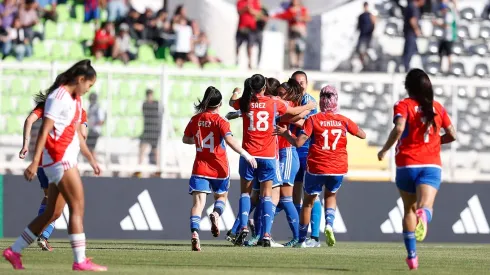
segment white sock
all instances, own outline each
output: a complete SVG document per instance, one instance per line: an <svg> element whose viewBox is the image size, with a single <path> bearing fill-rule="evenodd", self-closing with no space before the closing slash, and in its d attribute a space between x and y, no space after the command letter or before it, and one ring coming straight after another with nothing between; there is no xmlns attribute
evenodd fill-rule
<svg viewBox="0 0 490 275"><path fill-rule="evenodd" d="M22 233L11 247L12 251L19 253L24 249L28 247L31 244L37 239L36 235L35 235L31 232L29 228L25 228L24 232Z"/></svg>
<svg viewBox="0 0 490 275"><path fill-rule="evenodd" d="M69 238L73 252L74 258L74 262L79 263L81 263L85 261L86 257L85 253L86 247L86 240L84 232L79 234L71 234L70 233Z"/></svg>

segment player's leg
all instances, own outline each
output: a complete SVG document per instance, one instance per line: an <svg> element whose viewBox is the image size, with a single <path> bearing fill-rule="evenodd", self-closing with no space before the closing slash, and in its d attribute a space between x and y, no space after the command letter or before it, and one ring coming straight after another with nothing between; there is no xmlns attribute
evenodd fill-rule
<svg viewBox="0 0 490 275"><path fill-rule="evenodd" d="M297 173L294 181L293 194L293 202L297 211L299 216L301 213L302 202L303 196L303 185L304 177L306 169L306 158L300 158L299 161L299 169Z"/></svg>
<svg viewBox="0 0 490 275"><path fill-rule="evenodd" d="M241 193L239 202L240 224L239 228L239 233L235 241L235 245L241 246L246 238L249 232L247 225L250 211L251 205L250 195L252 186L252 179L253 181L255 171L248 163L243 157L240 157L239 167L239 171L241 184ZM258 165L260 165L260 159L257 159Z"/></svg>
<svg viewBox="0 0 490 275"><path fill-rule="evenodd" d="M69 239L70 241L74 256L73 270L100 271L106 271L107 267L95 264L88 258L86 258L85 249L86 251L86 240L83 227L84 209L84 193L83 186L78 169L75 167L64 171L64 175L58 185L58 189L68 204L70 214L68 228Z"/></svg>
<svg viewBox="0 0 490 275"><path fill-rule="evenodd" d="M227 199L228 192L230 184L229 178L223 180L210 180L212 189L214 193L214 198L215 200L213 212L209 216L212 226L211 231L214 237L218 237L220 233L219 226L219 221L224 211Z"/></svg>
<svg viewBox="0 0 490 275"><path fill-rule="evenodd" d="M427 167L425 168L419 168L421 169L416 182L417 205L416 209L417 221L417 225L416 229L415 234L417 241L423 241L427 235L428 227L428 223L430 223L432 219L433 207L436 195L440 187L441 179L441 169L433 167Z"/></svg>
<svg viewBox="0 0 490 275"><path fill-rule="evenodd" d="M283 246L292 247L298 242L299 238L299 215L297 211L293 202L293 196L294 182L299 169L299 159L296 150L292 148L286 148L280 156L282 161L281 168L282 168L283 184L281 187L281 194L280 205L284 208L288 223L293 235L293 239Z"/></svg>
<svg viewBox="0 0 490 275"><path fill-rule="evenodd" d="M263 161L263 165L258 169L257 174L258 179L260 183L260 189L262 212L263 234L262 233L263 245L265 247L270 247L272 243L271 235L272 223L272 219L275 213L274 208L272 197L272 188L274 180L277 176L277 170L276 168L277 164L275 159L270 160L268 159Z"/></svg>
<svg viewBox="0 0 490 275"><path fill-rule="evenodd" d="M320 193L316 198L313 204L311 216L311 233L310 237L309 246L314 247L320 247L319 237L320 233L321 220L322 208L322 204L320 198Z"/></svg>
<svg viewBox="0 0 490 275"><path fill-rule="evenodd" d="M47 203L45 210L42 214L35 217L33 221L26 227L22 233L9 248L3 251L3 257L12 264L14 269L24 269L21 260L21 251L26 248L36 240L46 226L51 222L57 219L61 214L66 201L61 197L55 184L50 184L48 190L48 196L50 199Z"/></svg>
<svg viewBox="0 0 490 275"><path fill-rule="evenodd" d="M336 198L337 191L338 191L342 184L343 176L327 176L326 180L324 197L325 201L325 229L324 233L326 237L326 242L328 246L334 246L336 242L334 234L333 226L335 218L335 212L337 207Z"/></svg>
<svg viewBox="0 0 490 275"><path fill-rule="evenodd" d="M417 168L398 168L396 172L396 184L397 186L404 205L403 230L403 236L407 254L406 262L410 270L411 269L418 269L418 259L416 251L416 245L415 232L417 221L416 212L416 203L417 199L415 189L415 180L417 176Z"/></svg>
<svg viewBox="0 0 490 275"><path fill-rule="evenodd" d="M190 223L191 239L191 243L192 251L201 251L199 235L202 212L205 206L206 202L206 195L211 193L211 188L209 179L204 178L195 176L191 176L189 183L189 194L191 194L193 199L193 205L190 212Z"/></svg>
<svg viewBox="0 0 490 275"><path fill-rule="evenodd" d="M310 174L307 172L305 173L304 188L304 197L303 204L300 217L299 230L299 241L296 247L306 247L306 238L309 225L311 218L311 213L314 202L318 195L321 194L322 188L324 184L323 181L324 176L315 176Z"/></svg>
<svg viewBox="0 0 490 275"><path fill-rule="evenodd" d="M43 168L38 168L37 173L38 179L42 188L44 193L44 197L41 203L38 213L38 215L41 215L45 210L48 197L48 193L49 181L47 177L44 172ZM38 244L39 247L44 251L52 251L52 248L48 241L53 231L55 226L55 222L53 221L48 225L42 233L37 240Z"/></svg>

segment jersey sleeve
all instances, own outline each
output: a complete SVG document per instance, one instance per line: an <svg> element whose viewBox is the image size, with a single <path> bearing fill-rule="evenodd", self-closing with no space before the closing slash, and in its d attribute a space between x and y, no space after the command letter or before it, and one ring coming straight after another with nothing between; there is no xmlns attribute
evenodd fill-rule
<svg viewBox="0 0 490 275"><path fill-rule="evenodd" d="M194 136L193 132L194 128L192 121L192 118L186 127L184 132L184 136L188 137L192 137Z"/></svg>
<svg viewBox="0 0 490 275"><path fill-rule="evenodd" d="M31 113L35 114L38 118L42 118L43 117L44 109L42 104L38 104L32 111Z"/></svg>
<svg viewBox="0 0 490 275"><path fill-rule="evenodd" d="M357 134L359 130L359 126L354 122L348 118L345 118L346 128L348 132L352 135L357 135Z"/></svg>
<svg viewBox="0 0 490 275"><path fill-rule="evenodd" d="M441 109L442 123L441 127L443 128L447 128L452 125L451 119L450 118L445 108L443 106Z"/></svg>
<svg viewBox="0 0 490 275"><path fill-rule="evenodd" d="M276 106L277 110L276 110L278 115L281 116L285 114L287 112L288 106L286 102L281 100L276 100Z"/></svg>
<svg viewBox="0 0 490 275"><path fill-rule="evenodd" d="M234 102L232 107L236 110L240 110L240 99L239 99Z"/></svg>
<svg viewBox="0 0 490 275"><path fill-rule="evenodd" d="M86 111L83 109L82 108L81 120L81 124L85 124L83 125L88 126L87 123L88 122L87 117Z"/></svg>
<svg viewBox="0 0 490 275"><path fill-rule="evenodd" d="M45 104L44 117L57 121L58 120L63 120L63 113L65 113L65 108L66 104L63 101L63 99L59 99L54 96L49 96L47 99Z"/></svg>
<svg viewBox="0 0 490 275"><path fill-rule="evenodd" d="M305 122L303 128L301 132L301 134L304 134L310 137L312 136L313 128L313 120L310 116Z"/></svg>
<svg viewBox="0 0 490 275"><path fill-rule="evenodd" d="M230 127L230 123L224 119L222 118L219 119L219 124L218 124L220 131L221 136L224 137L232 134Z"/></svg>
<svg viewBox="0 0 490 275"><path fill-rule="evenodd" d="M394 111L393 124L397 118L400 117L407 119L408 115L408 107L405 101L398 101L394 106Z"/></svg>

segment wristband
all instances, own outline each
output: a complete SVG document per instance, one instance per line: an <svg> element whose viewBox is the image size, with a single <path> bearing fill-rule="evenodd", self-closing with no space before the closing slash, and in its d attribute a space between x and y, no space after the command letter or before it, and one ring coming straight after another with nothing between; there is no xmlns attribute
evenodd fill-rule
<svg viewBox="0 0 490 275"><path fill-rule="evenodd" d="M243 150L242 151L240 154L241 156L248 160L249 159L252 157L247 151Z"/></svg>

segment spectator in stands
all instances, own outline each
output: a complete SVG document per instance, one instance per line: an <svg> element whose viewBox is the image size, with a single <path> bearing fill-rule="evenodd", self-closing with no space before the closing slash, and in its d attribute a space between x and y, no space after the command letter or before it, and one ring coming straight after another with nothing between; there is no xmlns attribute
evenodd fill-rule
<svg viewBox="0 0 490 275"><path fill-rule="evenodd" d="M94 21L97 26L100 18L100 15L99 0L85 0L84 5L85 9L84 20L85 23L91 22L93 19Z"/></svg>
<svg viewBox="0 0 490 275"><path fill-rule="evenodd" d="M442 27L444 31L441 39L440 39L438 52L440 57L441 64L442 66L442 61L444 56L446 56L448 61L448 71L451 67L451 59L453 43L457 40L458 36L457 33L457 29L456 16L452 10L450 9L449 5L445 3L441 3L440 8L441 20L433 20L433 24Z"/></svg>
<svg viewBox="0 0 490 275"><path fill-rule="evenodd" d="M105 122L105 113L100 107L97 101L97 94L91 93L89 97L89 107L87 112L88 128L89 130L86 142L89 149L91 153L95 156L95 150L98 139L102 132L102 127Z"/></svg>
<svg viewBox="0 0 490 275"><path fill-rule="evenodd" d="M97 30L95 36L93 46L93 53L96 59L103 57L112 57L112 50L115 40L113 35L114 29L113 23L109 22L104 22L99 30Z"/></svg>
<svg viewBox="0 0 490 275"><path fill-rule="evenodd" d="M18 12L18 8L14 0L4 0L3 3L0 3L0 12L1 26L4 30L5 31L10 27L13 25L14 18Z"/></svg>
<svg viewBox="0 0 490 275"><path fill-rule="evenodd" d="M39 18L37 13L35 0L26 0L24 5L22 5L19 11L19 17L26 36L30 41L33 41L34 37L38 37L42 39L42 35L38 32L35 32L33 29L34 26L39 23Z"/></svg>
<svg viewBox="0 0 490 275"><path fill-rule="evenodd" d="M19 17L15 17L13 22L13 26L8 29L8 38L5 45L4 52L4 56L9 54L11 51L18 61L22 61L26 57L32 56L32 47L30 42L23 28Z"/></svg>
<svg viewBox="0 0 490 275"><path fill-rule="evenodd" d="M238 0L237 5L237 9L239 16L238 28L236 35L236 43L237 63L238 65L238 60L239 50L244 41L247 45L248 67L250 70L252 67L252 59L251 55L253 46L258 43L257 34L257 18L261 16L261 5L260 0Z"/></svg>
<svg viewBox="0 0 490 275"><path fill-rule="evenodd" d="M417 37L421 36L421 32L419 24L419 20L421 15L419 10L425 5L425 0L415 0L408 2L407 7L404 12L404 35L405 41L403 53L403 64L406 72L408 72L410 68L410 62L413 56L418 52L417 43L416 44Z"/></svg>
<svg viewBox="0 0 490 275"><path fill-rule="evenodd" d="M257 19L257 23L256 25L257 29L256 34L256 39L258 50L258 59L257 64L260 64L262 53L263 32L264 32L269 16L268 10L266 8L262 7L261 12L261 16Z"/></svg>
<svg viewBox="0 0 490 275"><path fill-rule="evenodd" d="M181 19L183 18L187 21L187 25L191 23L191 20L187 17L187 13L186 8L182 5L178 5L175 11L171 21L171 26L172 30L175 24L180 24Z"/></svg>
<svg viewBox="0 0 490 275"><path fill-rule="evenodd" d="M167 17L168 19L168 14L165 10L160 10L157 14L155 24L155 35L154 39L156 43L157 43L159 47L166 46L168 46L169 34L171 30L170 27L170 22L168 22Z"/></svg>
<svg viewBox="0 0 490 275"><path fill-rule="evenodd" d="M368 2L364 2L364 11L358 18L358 25L357 27L359 31L359 37L357 45L356 50L359 55L361 61L365 66L366 64L367 49L369 49L371 41L375 27L376 18L369 10L369 6Z"/></svg>
<svg viewBox="0 0 490 275"><path fill-rule="evenodd" d="M126 64L130 61L136 59L136 55L130 51L131 43L131 38L129 34L129 26L124 23L119 26L119 32L116 38L113 50L113 57L114 59L118 59L125 63Z"/></svg>
<svg viewBox="0 0 490 275"><path fill-rule="evenodd" d="M147 150L148 146L151 146L151 155L153 155L155 159L154 161L149 160L159 166L159 158L158 145L160 137L161 131L161 113L159 110L159 102L154 99L152 90L148 89L146 92L146 100L143 104L142 109L144 122L143 133L140 139L139 158L138 163L140 166L143 162L144 155ZM140 175L137 171L136 175Z"/></svg>
<svg viewBox="0 0 490 275"><path fill-rule="evenodd" d="M288 8L283 12L275 15L272 17L280 19L287 20L289 24L289 62L291 68L299 68L303 67L304 53L306 49L307 23L312 20L307 9L303 4L302 6L301 0L292 0Z"/></svg>
<svg viewBox="0 0 490 275"><path fill-rule="evenodd" d="M57 19L57 13L56 8L57 4L57 0L37 0L38 7L40 14L41 18L48 20L56 21Z"/></svg>
<svg viewBox="0 0 490 275"><path fill-rule="evenodd" d="M141 14L137 11L135 9L131 9L129 12L127 17L121 21L129 25L130 31L129 30L130 36L134 39L142 39L143 32L145 28L145 26L140 22L140 18Z"/></svg>
<svg viewBox="0 0 490 275"><path fill-rule="evenodd" d="M118 21L124 17L125 17L128 12L128 0L107 0L108 21L110 22L114 22Z"/></svg>
<svg viewBox="0 0 490 275"><path fill-rule="evenodd" d="M188 25L187 19L183 17L180 17L180 22L176 22L174 25L174 31L176 35L176 41L174 57L177 66L182 68L183 63L189 61L199 65L199 61L194 54L193 49L194 44L193 33L192 27Z"/></svg>
<svg viewBox="0 0 490 275"><path fill-rule="evenodd" d="M483 13L482 15L483 19L489 20L490 18L490 0L488 0L488 1L484 8Z"/></svg>
<svg viewBox="0 0 490 275"><path fill-rule="evenodd" d="M220 63L221 61L217 58L209 54L209 42L207 37L205 33L201 32L198 37L195 44L194 51L195 54L198 59L201 66L202 67L207 63Z"/></svg>
<svg viewBox="0 0 490 275"><path fill-rule="evenodd" d="M141 25L141 30L137 31L138 35L138 38L144 41L147 41L151 39L155 36L156 24L156 20L154 17L153 10L149 8L146 8L144 13L139 16L138 21L140 27Z"/></svg>

